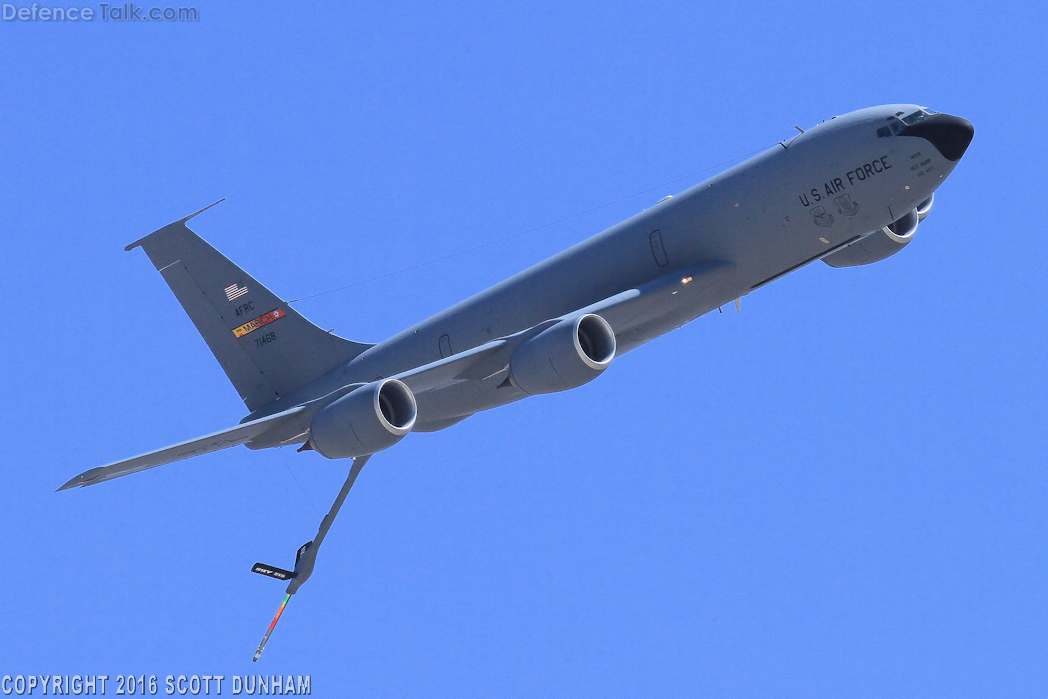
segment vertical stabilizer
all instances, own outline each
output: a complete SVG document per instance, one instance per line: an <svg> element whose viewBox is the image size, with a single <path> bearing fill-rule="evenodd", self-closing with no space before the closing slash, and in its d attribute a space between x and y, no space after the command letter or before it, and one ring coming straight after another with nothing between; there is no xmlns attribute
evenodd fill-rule
<svg viewBox="0 0 1048 699"><path fill-rule="evenodd" d="M371 346L343 339L315 326L188 228L185 223L197 213L158 230L127 246L126 251L141 246L161 274L204 339L250 411L255 411L279 397L290 393L356 356Z"/></svg>

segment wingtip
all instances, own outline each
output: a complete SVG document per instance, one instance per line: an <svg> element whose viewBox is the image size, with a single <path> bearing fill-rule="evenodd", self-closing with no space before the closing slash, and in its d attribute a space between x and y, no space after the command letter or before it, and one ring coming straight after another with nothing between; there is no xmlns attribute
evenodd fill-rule
<svg viewBox="0 0 1048 699"><path fill-rule="evenodd" d="M79 474L68 481L54 492L58 492L77 487L84 487L99 482L98 477L97 469L93 469L86 472Z"/></svg>

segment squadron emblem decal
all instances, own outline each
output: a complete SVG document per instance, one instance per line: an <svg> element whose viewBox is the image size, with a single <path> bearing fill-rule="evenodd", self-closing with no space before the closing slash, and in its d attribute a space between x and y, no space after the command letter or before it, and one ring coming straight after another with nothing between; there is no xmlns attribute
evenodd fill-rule
<svg viewBox="0 0 1048 699"><path fill-rule="evenodd" d="M236 328L232 331L237 338L241 338L257 329L275 321L285 316L285 312L279 309L275 309L250 321Z"/></svg>
<svg viewBox="0 0 1048 699"><path fill-rule="evenodd" d="M819 206L809 210L814 219L814 223L818 226L823 227L831 227L834 221L834 217L826 211L824 207Z"/></svg>
<svg viewBox="0 0 1048 699"><path fill-rule="evenodd" d="M858 211L859 207L858 203L851 200L850 195L844 194L835 198L834 201L837 205L840 213L845 216L854 216Z"/></svg>

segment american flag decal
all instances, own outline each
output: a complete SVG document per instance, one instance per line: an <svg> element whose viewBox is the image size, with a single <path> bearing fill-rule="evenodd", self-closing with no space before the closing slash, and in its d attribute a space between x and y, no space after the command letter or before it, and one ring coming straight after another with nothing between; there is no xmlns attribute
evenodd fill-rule
<svg viewBox="0 0 1048 699"><path fill-rule="evenodd" d="M248 293L248 289L246 287L239 287L237 283L232 284L232 285L225 287L224 292L230 302Z"/></svg>

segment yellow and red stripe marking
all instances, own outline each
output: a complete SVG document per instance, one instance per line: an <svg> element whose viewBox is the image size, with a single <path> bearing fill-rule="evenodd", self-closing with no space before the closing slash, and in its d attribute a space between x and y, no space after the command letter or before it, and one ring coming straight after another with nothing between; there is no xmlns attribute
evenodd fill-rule
<svg viewBox="0 0 1048 699"><path fill-rule="evenodd" d="M241 338L257 329L275 321L287 315L282 309L275 309L254 319L236 328L232 331L237 338Z"/></svg>

